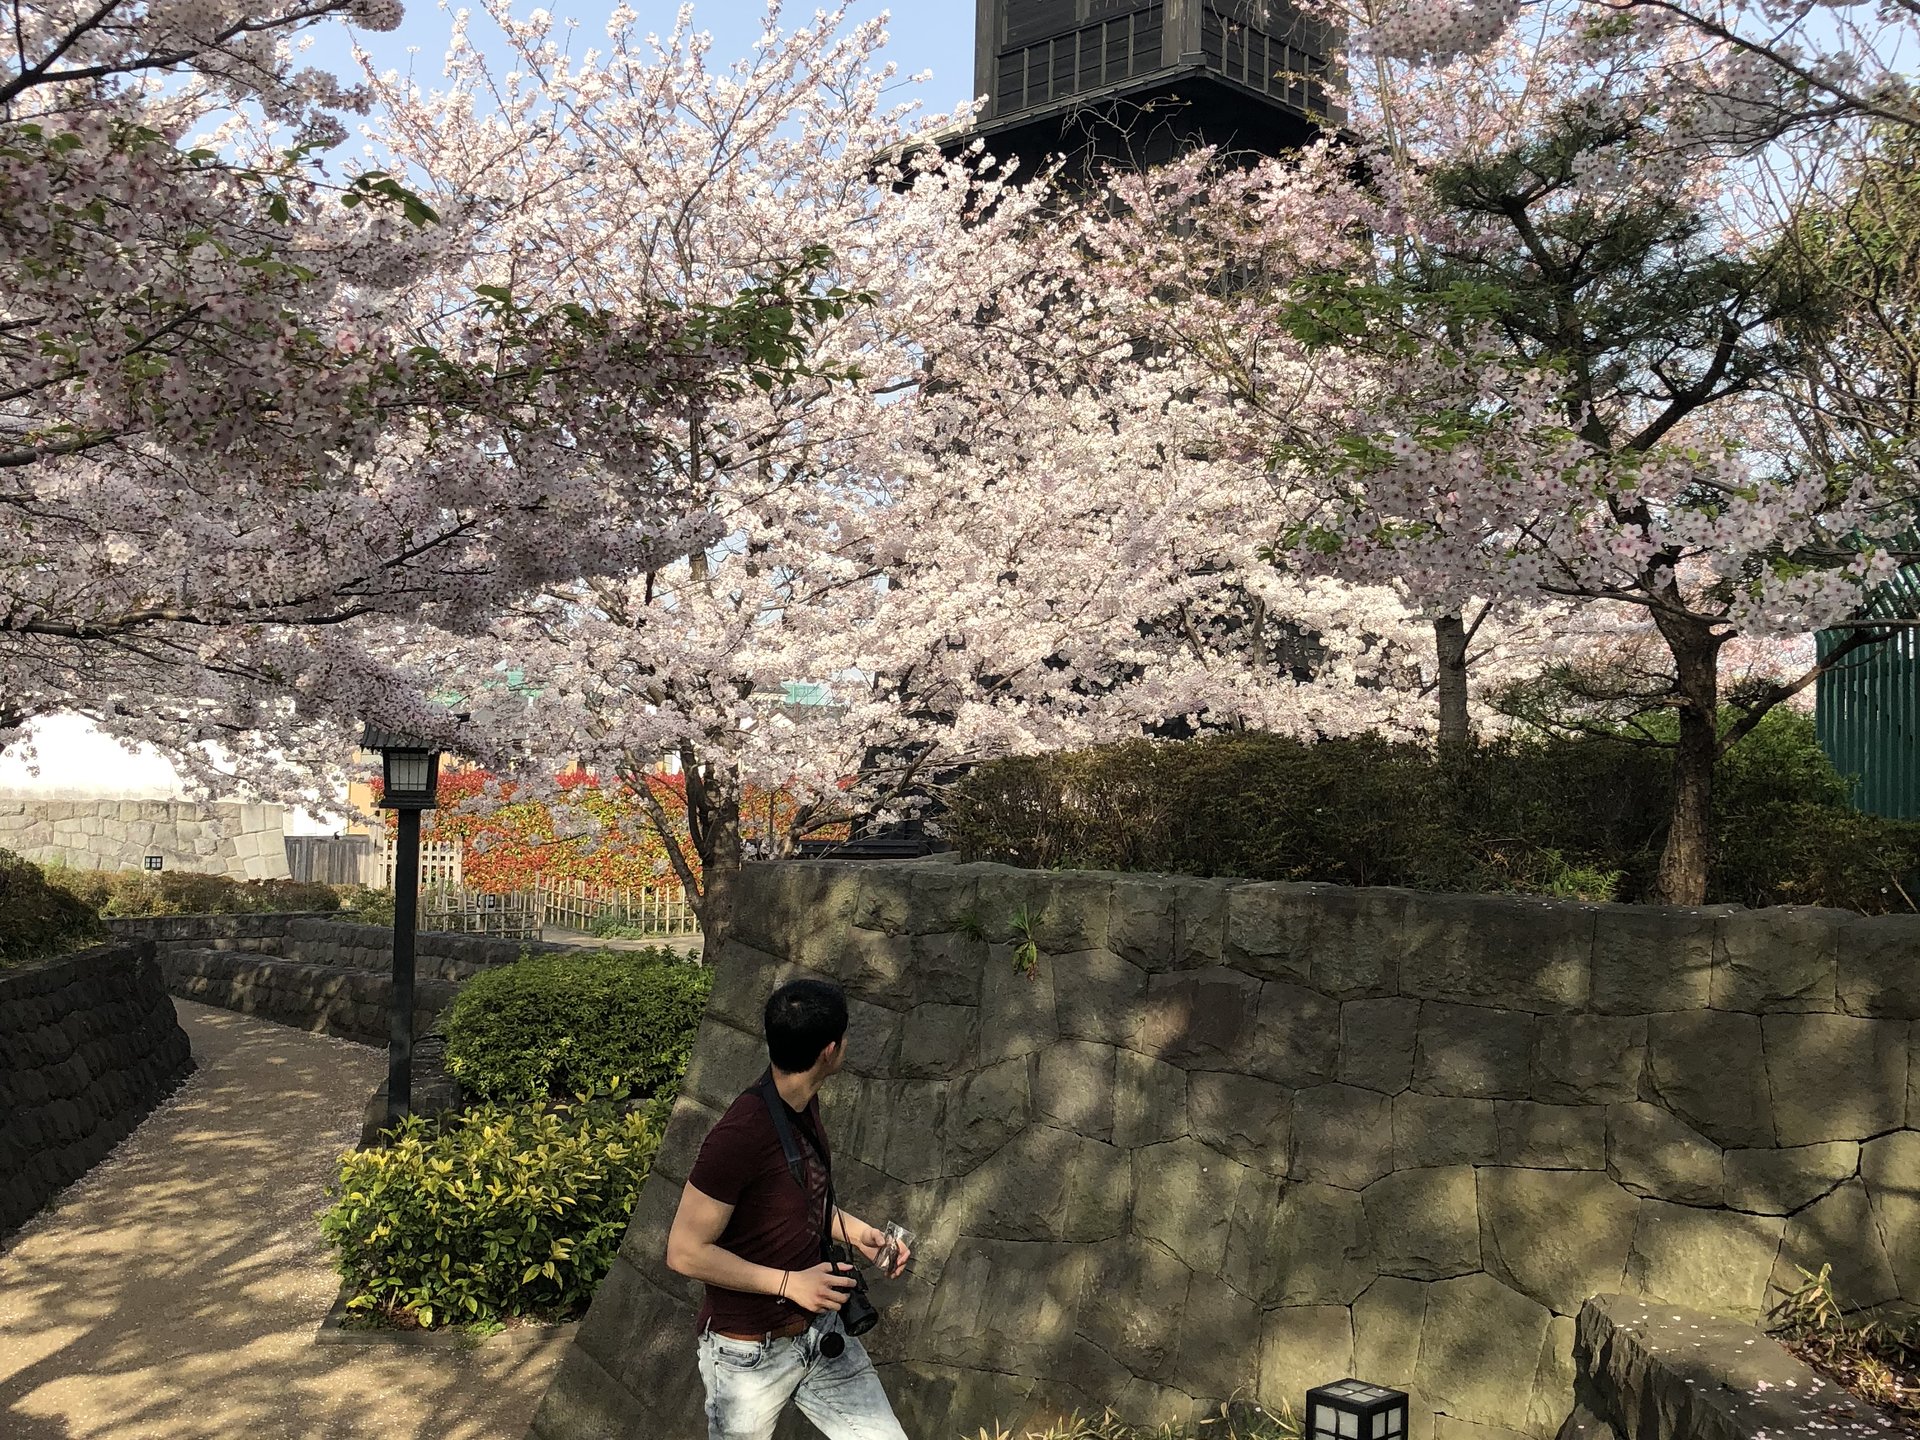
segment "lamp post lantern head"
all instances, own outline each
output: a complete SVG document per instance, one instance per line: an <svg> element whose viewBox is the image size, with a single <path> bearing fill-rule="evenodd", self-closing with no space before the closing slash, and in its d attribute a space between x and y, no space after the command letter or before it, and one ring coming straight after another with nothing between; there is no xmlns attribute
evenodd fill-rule
<svg viewBox="0 0 1920 1440"><path fill-rule="evenodd" d="M383 732L368 726L363 734L361 743L364 749L379 751L382 757L383 788L379 803L381 808L400 810L424 810L436 807L440 752L418 739L391 732Z"/></svg>
<svg viewBox="0 0 1920 1440"><path fill-rule="evenodd" d="M1408 1440L1409 1401L1406 1393L1352 1378L1308 1390L1302 1440Z"/></svg>

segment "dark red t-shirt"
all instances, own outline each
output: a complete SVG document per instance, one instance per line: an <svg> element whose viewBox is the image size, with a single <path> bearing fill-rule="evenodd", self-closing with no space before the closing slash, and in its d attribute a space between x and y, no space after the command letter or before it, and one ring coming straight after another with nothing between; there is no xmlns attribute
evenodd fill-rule
<svg viewBox="0 0 1920 1440"><path fill-rule="evenodd" d="M734 1210L717 1243L746 1261L788 1271L806 1270L820 1263L830 1160L816 1098L803 1113L785 1107L802 1155L806 1190L795 1183L764 1098L757 1089L739 1095L705 1138L689 1177L693 1187ZM743 1333L762 1333L780 1328L805 1313L791 1302L774 1296L736 1291L708 1284L696 1327Z"/></svg>

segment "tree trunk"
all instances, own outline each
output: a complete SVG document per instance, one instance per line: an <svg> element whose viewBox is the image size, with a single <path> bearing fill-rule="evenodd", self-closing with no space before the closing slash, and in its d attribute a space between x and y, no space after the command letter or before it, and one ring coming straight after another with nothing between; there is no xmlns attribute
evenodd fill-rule
<svg viewBox="0 0 1920 1440"><path fill-rule="evenodd" d="M1468 704L1468 675L1467 671L1468 637L1463 618L1458 615L1447 615L1434 620L1434 628L1438 663L1437 682L1439 705L1439 743L1442 750L1466 748L1472 741Z"/></svg>
<svg viewBox="0 0 1920 1440"><path fill-rule="evenodd" d="M1711 858L1713 776L1719 751L1717 674L1719 642L1708 625L1692 617L1663 617L1656 611L1656 621L1673 654L1679 700L1678 739L1673 761L1673 796L1668 835L1660 864L1654 898L1660 903L1691 906L1705 903Z"/></svg>
<svg viewBox="0 0 1920 1440"><path fill-rule="evenodd" d="M729 764L705 767L699 784L701 821L697 830L702 871L701 892L695 905L703 934L703 950L708 963L716 963L730 930L734 902L743 862L740 786L737 773ZM694 787L690 784L688 794L691 821Z"/></svg>

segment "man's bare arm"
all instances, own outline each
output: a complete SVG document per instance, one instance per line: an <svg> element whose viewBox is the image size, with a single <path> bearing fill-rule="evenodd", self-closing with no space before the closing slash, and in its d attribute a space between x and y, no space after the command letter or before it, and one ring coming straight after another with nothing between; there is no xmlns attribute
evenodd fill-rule
<svg viewBox="0 0 1920 1440"><path fill-rule="evenodd" d="M788 1272L750 1262L717 1244L735 1208L704 1194L690 1183L685 1186L666 1244L666 1264L674 1272L709 1285L742 1292L785 1296L807 1311L838 1310L854 1282L834 1274L825 1262L810 1269Z"/></svg>

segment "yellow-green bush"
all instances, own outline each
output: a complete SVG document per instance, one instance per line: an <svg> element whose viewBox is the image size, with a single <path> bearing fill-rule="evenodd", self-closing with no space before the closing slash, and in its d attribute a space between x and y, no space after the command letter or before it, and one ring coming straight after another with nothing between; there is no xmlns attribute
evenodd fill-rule
<svg viewBox="0 0 1920 1440"><path fill-rule="evenodd" d="M476 1108L435 1126L410 1116L386 1146L345 1154L321 1227L351 1292L350 1308L385 1320L434 1327L520 1316L563 1317L583 1309L612 1262L660 1140L660 1109L622 1114L603 1101L555 1109Z"/></svg>

